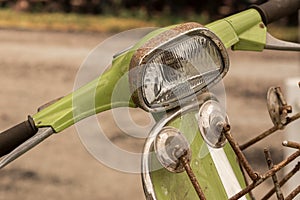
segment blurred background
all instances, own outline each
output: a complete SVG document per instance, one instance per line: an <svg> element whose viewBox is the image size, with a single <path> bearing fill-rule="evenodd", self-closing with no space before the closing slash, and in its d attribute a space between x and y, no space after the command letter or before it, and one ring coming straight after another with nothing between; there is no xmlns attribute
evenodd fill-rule
<svg viewBox="0 0 300 200"><path fill-rule="evenodd" d="M0 26L22 29L55 30L60 31L75 31L110 32L116 32L132 28L150 26L162 26L189 21L196 21L205 24L209 22L226 16L233 13L247 8L252 4L259 4L267 1L265 0L202 0L198 1L192 0L183 1L177 0L151 0L146 2L135 0L41 0L0 0ZM293 41L298 40L297 34L298 14L296 13L288 17L277 22L275 26L269 26L275 36L286 38ZM284 25L284 30L281 29Z"/></svg>
<svg viewBox="0 0 300 200"><path fill-rule="evenodd" d="M251 4L265 2L258 0L212 0L190 1L152 0L148 1L126 0L20 0L0 0L0 120L0 130L4 130L15 124L25 120L28 114L34 114L38 107L51 100L64 95L72 91L80 65L93 49L97 45L112 35L125 30L142 27L158 27L190 21L194 21L204 24L247 8ZM128 199L137 200L144 199L140 175L123 173L109 168L95 160L85 149L81 143L74 126L58 134L51 137L4 169L0 171L0 200L31 199L42 199L46 200L59 199L101 199L105 200L122 199ZM235 137L242 143L272 126L266 107L266 97L267 89L271 86L284 86L286 78L299 76L300 62L299 53L266 51L262 53L256 52L234 52L229 50L231 62L230 70L224 81L227 99L227 110ZM245 152L251 163L257 171L263 172L268 168L264 161L263 148L269 146L275 162L279 162L283 157L283 150L280 144L284 137L283 130L273 137L255 145ZM114 144L129 151L138 152L142 151L144 140L128 136L119 129L115 123L111 112L105 112L98 116L99 121L103 122L103 127ZM299 41L298 15L295 14L270 25L268 30L276 37L292 41ZM131 110L132 117L137 124L144 125L150 121L147 115L139 109ZM271 183L266 183L254 191L260 198L267 188L271 188ZM109 50L104 48L106 55ZM116 52L108 52L112 55Z"/></svg>

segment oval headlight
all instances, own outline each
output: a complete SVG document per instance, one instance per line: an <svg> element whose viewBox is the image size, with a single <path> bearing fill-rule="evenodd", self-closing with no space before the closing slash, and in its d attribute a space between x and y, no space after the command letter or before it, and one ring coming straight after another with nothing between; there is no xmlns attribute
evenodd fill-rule
<svg viewBox="0 0 300 200"><path fill-rule="evenodd" d="M170 28L170 29L158 34L145 42L141 47L137 49L132 58L130 65L130 70L133 71L129 77L134 102L144 109L153 112L167 110L176 107L180 104L189 100L205 90L211 85L219 81L225 75L228 70L229 62L228 56L225 47L216 35L201 25L196 23L186 23Z"/></svg>

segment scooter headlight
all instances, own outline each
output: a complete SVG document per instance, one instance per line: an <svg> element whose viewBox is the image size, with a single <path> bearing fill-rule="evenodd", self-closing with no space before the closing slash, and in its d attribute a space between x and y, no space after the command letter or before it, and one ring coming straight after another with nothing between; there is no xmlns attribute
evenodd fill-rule
<svg viewBox="0 0 300 200"><path fill-rule="evenodd" d="M133 55L130 65L130 69L135 71L129 77L133 94L133 99L135 103L144 109L153 112L170 109L179 106L180 102L184 102L207 89L207 87L219 81L225 75L228 70L229 62L228 56L224 46L217 36L210 31L199 24L195 23L186 23L174 27L157 35L144 43Z"/></svg>

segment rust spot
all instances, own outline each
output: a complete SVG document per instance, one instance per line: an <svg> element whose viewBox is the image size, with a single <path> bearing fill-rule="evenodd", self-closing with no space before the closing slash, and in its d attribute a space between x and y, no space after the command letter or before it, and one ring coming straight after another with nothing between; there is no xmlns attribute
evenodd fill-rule
<svg viewBox="0 0 300 200"><path fill-rule="evenodd" d="M130 89L132 93L132 99L136 105L137 105L141 106L141 102L143 102L143 98L139 96L137 91L141 85L141 81L140 78L142 73L142 69L141 65L144 65L143 61L147 60L147 57L151 51L152 51L162 44L169 41L173 39L179 35L191 30L199 28L203 28L204 26L198 23L193 22L189 22L189 23L180 24L163 32L147 41L138 49L136 51L132 57L130 64L130 76L129 74Z"/></svg>

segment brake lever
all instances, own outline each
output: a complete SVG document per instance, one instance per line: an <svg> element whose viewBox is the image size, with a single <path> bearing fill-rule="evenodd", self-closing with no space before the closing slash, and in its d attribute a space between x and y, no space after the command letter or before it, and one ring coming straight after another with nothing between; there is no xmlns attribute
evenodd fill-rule
<svg viewBox="0 0 300 200"><path fill-rule="evenodd" d="M32 148L37 145L44 140L50 136L54 133L53 129L51 127L48 127L44 128L40 128L36 134L27 140L11 152L4 157L0 162L0 169L1 169L11 162L13 161L23 154L28 151Z"/></svg>
<svg viewBox="0 0 300 200"><path fill-rule="evenodd" d="M300 43L296 43L284 41L276 38L269 33L267 33L266 38L266 40L265 49L276 50L296 51L300 51Z"/></svg>

